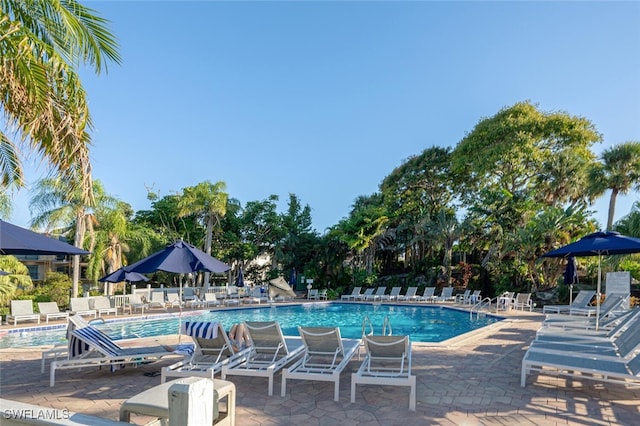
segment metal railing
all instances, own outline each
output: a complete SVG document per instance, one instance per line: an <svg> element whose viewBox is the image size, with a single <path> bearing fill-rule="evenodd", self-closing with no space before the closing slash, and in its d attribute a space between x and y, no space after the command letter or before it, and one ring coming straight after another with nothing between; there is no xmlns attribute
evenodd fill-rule
<svg viewBox="0 0 640 426"><path fill-rule="evenodd" d="M494 301L498 299L496 298L491 299L490 297L486 297L477 303L471 308L469 312L470 314L470 320L474 319L473 318L473 317L474 312L476 315L476 319L478 319L479 318L481 313L486 315L486 311L483 311L483 309L488 308L490 308L493 302Z"/></svg>

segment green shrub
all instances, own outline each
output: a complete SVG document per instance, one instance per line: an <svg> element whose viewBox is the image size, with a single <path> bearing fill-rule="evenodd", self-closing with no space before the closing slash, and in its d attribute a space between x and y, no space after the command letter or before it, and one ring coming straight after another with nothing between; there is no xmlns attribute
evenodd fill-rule
<svg viewBox="0 0 640 426"><path fill-rule="evenodd" d="M65 274L57 272L53 272L48 274L45 280L37 287L35 296L37 301L52 301L56 302L61 310L67 307L69 303L70 292L72 287L72 282L69 276Z"/></svg>

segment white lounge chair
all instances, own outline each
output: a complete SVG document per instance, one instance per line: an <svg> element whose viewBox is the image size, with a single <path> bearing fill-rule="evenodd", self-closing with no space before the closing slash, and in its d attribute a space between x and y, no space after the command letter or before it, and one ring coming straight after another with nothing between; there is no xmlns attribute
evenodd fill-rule
<svg viewBox="0 0 640 426"><path fill-rule="evenodd" d="M616 338L614 342L609 342L613 350L609 349L603 341L588 345L568 345L564 343L539 347L530 346L522 360L521 373L521 387L526 386L526 376L533 371L537 371L543 374L577 377L581 379L587 379L638 386L634 382L640 382L640 332L640 323L636 322L632 324ZM615 354L611 354L612 350Z"/></svg>
<svg viewBox="0 0 640 426"><path fill-rule="evenodd" d="M480 302L482 297L481 296L481 290L474 290L472 294L471 294L466 302L466 303L471 304L476 304Z"/></svg>
<svg viewBox="0 0 640 426"><path fill-rule="evenodd" d="M52 361L50 372L50 387L55 386L55 374L57 370L66 369L75 369L89 367L102 367L106 366L116 369L125 364L137 365L143 362L154 361L166 356L183 356L162 346L146 347L130 347L124 348L120 346L108 336L93 326L89 325L80 328L71 329L69 340L68 359Z"/></svg>
<svg viewBox="0 0 640 426"><path fill-rule="evenodd" d="M443 288L442 288L440 296L437 296L434 300L437 302L447 302L449 301L454 302L455 300L455 296L453 296L453 287L445 287Z"/></svg>
<svg viewBox="0 0 640 426"><path fill-rule="evenodd" d="M113 313L117 317L117 308L111 306L111 302L109 298L104 296L98 296L93 298L93 307L97 312L98 315Z"/></svg>
<svg viewBox="0 0 640 426"><path fill-rule="evenodd" d="M244 324L251 343L251 348L245 360L233 366L223 366L221 375L223 380L229 375L236 375L264 377L268 377L268 396L273 395L273 380L276 373L302 354L304 347L301 338L289 338L285 339L278 323L274 321L268 322L245 322Z"/></svg>
<svg viewBox="0 0 640 426"><path fill-rule="evenodd" d="M600 304L600 316L603 310L607 310L610 305L615 305L614 309L618 309L629 296L629 294L615 293L611 293L606 296L605 301ZM588 306L583 308L570 308L570 315L578 315L595 316L598 310L598 306ZM607 304L607 299L609 301Z"/></svg>
<svg viewBox="0 0 640 426"><path fill-rule="evenodd" d="M54 302L38 302L38 311L39 309L41 319L43 319L48 323L50 319L68 319L69 315L69 312L64 312L60 311L57 302L53 301Z"/></svg>
<svg viewBox="0 0 640 426"><path fill-rule="evenodd" d="M598 356L614 356L625 357L634 352L640 344L640 322L637 321L638 316L633 316L630 321L626 322L626 327L614 336L608 339L590 339L586 338L580 339L552 340L542 337L534 339L530 345L529 350L538 351L569 352L578 355L583 355L587 357Z"/></svg>
<svg viewBox="0 0 640 426"><path fill-rule="evenodd" d="M168 377L180 377L199 376L213 379L215 374L219 373L224 365L233 365L243 359L250 347L236 352L220 322L184 322L181 329L182 333L191 337L195 344L195 348L189 360L180 361L161 369L161 382L164 383Z"/></svg>
<svg viewBox="0 0 640 426"><path fill-rule="evenodd" d="M380 286L375 289L373 288L367 288L364 293L357 297L358 300L365 300L363 301L373 300L373 301L381 299L382 295L386 292L386 287Z"/></svg>
<svg viewBox="0 0 640 426"><path fill-rule="evenodd" d="M318 289L311 289L308 291L307 298L309 300L318 300Z"/></svg>
<svg viewBox="0 0 640 426"><path fill-rule="evenodd" d="M35 320L39 325L40 321L40 314L34 313L33 308L33 300L11 300L11 314L7 316L7 323L13 322L15 327L18 321L30 321Z"/></svg>
<svg viewBox="0 0 640 426"><path fill-rule="evenodd" d="M591 301L595 295L595 291L587 290L580 290L570 305L545 305L543 308L543 313L569 313L572 308L579 309L588 308Z"/></svg>
<svg viewBox="0 0 640 426"><path fill-rule="evenodd" d="M392 288L389 295L386 295L382 296L382 300L389 300L387 301L397 300L398 296L399 296L401 291L401 287L392 287Z"/></svg>
<svg viewBox="0 0 640 426"><path fill-rule="evenodd" d="M354 287L351 294L343 295L341 296L341 300L356 300L356 298L360 295L361 289L361 287Z"/></svg>
<svg viewBox="0 0 640 426"><path fill-rule="evenodd" d="M403 295L398 295L397 300L400 301L405 301L414 300L416 297L417 287L413 286L409 287L408 286L406 293Z"/></svg>
<svg viewBox="0 0 640 426"><path fill-rule="evenodd" d="M435 302L436 298L435 294L435 287L425 287L422 295L418 297L418 301L431 302Z"/></svg>
<svg viewBox="0 0 640 426"><path fill-rule="evenodd" d="M176 307L179 308L183 306L183 303L178 293L174 293L172 292L167 294L165 305L166 308L172 308ZM189 299L189 300L193 300L193 297Z"/></svg>
<svg viewBox="0 0 640 426"><path fill-rule="evenodd" d="M144 309L148 309L149 305L142 299L142 295L139 293L136 293L128 295L127 302L123 307L123 311L128 310L132 314L139 310L144 314Z"/></svg>
<svg viewBox="0 0 640 426"><path fill-rule="evenodd" d="M590 312L588 315L548 314L542 324L542 327L585 328L598 328L603 325L608 321L607 317L614 314L620 307L628 296L628 295L612 293L608 296L599 308L600 312L598 323L592 316Z"/></svg>
<svg viewBox="0 0 640 426"><path fill-rule="evenodd" d="M151 294L150 299L148 303L148 309L162 309L167 310L164 291L152 291Z"/></svg>
<svg viewBox="0 0 640 426"><path fill-rule="evenodd" d="M206 307L219 306L221 303L217 298L215 293L209 292L208 292L204 294L204 305L205 303Z"/></svg>
<svg viewBox="0 0 640 426"><path fill-rule="evenodd" d="M610 340L627 328L629 323L634 321L640 317L640 309L636 308L622 314L614 319L605 327L601 327L598 331L591 329L586 329L582 327L543 327L539 328L536 334L536 340L543 340L569 342L576 340Z"/></svg>
<svg viewBox="0 0 640 426"><path fill-rule="evenodd" d="M355 402L356 396L356 384L362 384L405 386L410 386L409 410L416 411L416 376L411 374L411 343L408 336L363 336L367 354L357 373L352 373L351 386L351 403Z"/></svg>
<svg viewBox="0 0 640 426"><path fill-rule="evenodd" d="M467 303L468 300L471 294L471 290L470 289L466 289L464 292L456 295L456 300L455 298L456 303L460 303L463 304Z"/></svg>
<svg viewBox="0 0 640 426"><path fill-rule="evenodd" d="M334 401L339 401L339 389L340 375L359 348L360 340L356 339L342 339L339 327L298 327L304 346L304 356L283 372L282 377L281 396L286 396L286 383L288 379L314 381L327 381L334 382Z"/></svg>
<svg viewBox="0 0 640 426"><path fill-rule="evenodd" d="M89 302L89 298L82 297L80 298L70 298L70 310L72 315L87 316L93 316L93 318L97 318L97 310L90 308Z"/></svg>

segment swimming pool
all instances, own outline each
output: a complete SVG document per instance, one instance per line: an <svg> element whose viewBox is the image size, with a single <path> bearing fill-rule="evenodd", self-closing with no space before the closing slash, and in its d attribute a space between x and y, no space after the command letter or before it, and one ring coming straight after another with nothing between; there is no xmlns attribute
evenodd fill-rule
<svg viewBox="0 0 640 426"><path fill-rule="evenodd" d="M367 316L374 328L375 334L381 334L385 317L389 318L393 334L398 335L409 334L413 342L440 342L467 332L475 330L500 320L500 318L489 315L471 320L466 312L439 306L393 305L385 304L320 302L293 305L210 311L203 313L183 313L182 316L176 315L154 316L144 320L109 320L105 323L95 325L114 339L157 336L177 333L180 321L219 321L227 331L234 323L245 321L279 321L284 335L298 335L297 326L339 326L343 337L352 338L361 338L363 319ZM27 331L19 333L8 333L0 338L0 348L37 346L61 343L65 340L65 328L59 328L40 331Z"/></svg>

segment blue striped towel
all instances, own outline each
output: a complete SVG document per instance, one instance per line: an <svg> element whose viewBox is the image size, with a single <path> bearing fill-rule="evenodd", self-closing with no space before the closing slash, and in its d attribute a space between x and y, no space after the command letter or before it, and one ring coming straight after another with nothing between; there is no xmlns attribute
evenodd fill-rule
<svg viewBox="0 0 640 426"><path fill-rule="evenodd" d="M181 332L193 338L213 339L217 337L219 327L217 322L183 322Z"/></svg>

